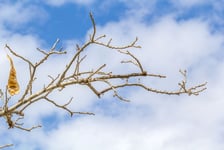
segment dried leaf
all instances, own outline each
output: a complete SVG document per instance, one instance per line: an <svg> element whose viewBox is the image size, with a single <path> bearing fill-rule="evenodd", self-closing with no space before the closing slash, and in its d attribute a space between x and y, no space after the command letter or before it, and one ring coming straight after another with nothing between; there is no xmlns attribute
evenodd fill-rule
<svg viewBox="0 0 224 150"><path fill-rule="evenodd" d="M8 86L8 91L10 94L12 96L19 93L20 89L19 85L17 81L16 72L13 62L13 61L9 55L7 55L8 60L9 58L10 64L10 68L11 66L8 80L8 84L7 88Z"/></svg>

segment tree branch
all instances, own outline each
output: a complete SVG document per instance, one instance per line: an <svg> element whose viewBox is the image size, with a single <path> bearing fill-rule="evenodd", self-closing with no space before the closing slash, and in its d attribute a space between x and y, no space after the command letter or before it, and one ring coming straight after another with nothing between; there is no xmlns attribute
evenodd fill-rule
<svg viewBox="0 0 224 150"><path fill-rule="evenodd" d="M159 79L166 78L166 76L147 72L137 57L128 50L131 49L142 48L137 44L138 38L126 45L116 46L112 45L112 39L106 42L100 41L107 36L105 35L96 36L97 32L95 21L91 12L90 14L90 18L93 28L93 30L88 41L86 41L82 46L76 45L75 53L66 65L63 70L56 75L48 75L50 82L46 83L42 83L42 86L35 90L32 88L35 80L38 78L36 74L39 70L38 69L46 63L52 55L63 55L67 54L66 51L58 50L56 49L59 42L58 38L48 52L37 47L37 51L43 55L39 61L33 62L25 57L18 54L7 45L5 46L10 52L12 54L21 60L21 63L26 63L29 70L28 82L22 84L25 84L22 95L17 101L13 101L9 103L10 97L7 96L7 87L5 94L0 90L0 97L3 101L3 104L0 108L0 117L4 117L10 129L11 128L17 128L22 130L29 131L42 126L38 125L30 128L24 128L22 123L18 123L19 120L23 119L24 115L24 110L29 109L31 105L41 100L44 100L52 104L56 107L65 110L72 116L76 114L95 115L91 112L84 112L74 111L68 107L73 101L73 97L62 105L58 104L54 99L51 99L47 96L55 91L59 91L59 94L63 94L65 87L77 85L86 86L99 98L104 94L111 91L115 97L122 101L128 102L131 101L119 94L117 89L131 87L138 87L150 92L169 95L179 95L183 94L194 95L198 95L206 89L206 82L192 87L188 87L187 82L187 76L186 71L180 71L180 72L184 78L178 85L179 90L169 91L149 87L139 81L139 78L150 78L154 77ZM90 45L102 46L105 48L111 49L118 52L117 54L128 56L131 60L121 61L123 64L130 63L134 64L138 71L134 71L131 73L125 73L125 69L122 74L114 74L113 70L106 72L104 70L109 64L103 64L95 70L89 70L81 71L81 64L88 54L83 56L82 54ZM97 83L103 83L106 87L97 88Z"/></svg>

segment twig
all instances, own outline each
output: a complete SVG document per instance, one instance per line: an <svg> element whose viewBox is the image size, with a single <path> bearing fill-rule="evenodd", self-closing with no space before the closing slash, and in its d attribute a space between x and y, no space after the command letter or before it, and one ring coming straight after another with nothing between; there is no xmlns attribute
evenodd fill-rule
<svg viewBox="0 0 224 150"><path fill-rule="evenodd" d="M114 94L114 97L117 97L119 100L127 102L129 102L131 101L124 98L118 94L116 86L112 85L109 81L105 80L104 82L108 84L110 88L110 90L112 90ZM101 91L100 94L103 94Z"/></svg>
<svg viewBox="0 0 224 150"><path fill-rule="evenodd" d="M108 45L109 42L110 45L111 39L110 39L108 43L106 44L102 42L100 42L94 41L95 44L100 45L106 47L110 49L114 49L118 50L132 48L141 48L141 46L137 45L136 44L138 40L137 36L136 39L130 44L123 46L116 46Z"/></svg>
<svg viewBox="0 0 224 150"><path fill-rule="evenodd" d="M19 125L15 125L16 128L26 131L30 132L31 131L34 129L42 127L41 125L34 126L30 128L24 128Z"/></svg>
<svg viewBox="0 0 224 150"><path fill-rule="evenodd" d="M15 52L6 44L5 47L15 56L21 59L33 67L34 66L31 62L31 61L27 59L23 56L20 55Z"/></svg>
<svg viewBox="0 0 224 150"><path fill-rule="evenodd" d="M71 117L72 117L74 113L78 113L78 112L74 112L70 110L70 109L65 106L67 106L72 102L73 98L71 98L68 102L63 105L60 105L55 102L52 100L46 97L44 99L53 104L57 107L65 110L70 113ZM87 114L92 115L93 115L93 113L86 112L84 113L81 114ZM79 114L80 114L82 113L80 111Z"/></svg>
<svg viewBox="0 0 224 150"><path fill-rule="evenodd" d="M90 74L87 78L87 81L89 79L96 74L103 68L107 65L105 64L103 64L103 65L99 67L96 71Z"/></svg>
<svg viewBox="0 0 224 150"><path fill-rule="evenodd" d="M92 42L96 41L93 39L95 39L96 29L95 21L92 14L93 13L89 13L92 24L93 28L93 32L91 38L91 42Z"/></svg>
<svg viewBox="0 0 224 150"><path fill-rule="evenodd" d="M87 85L93 92L95 94L99 97L97 98L100 98L100 93L89 83L87 83Z"/></svg>
<svg viewBox="0 0 224 150"><path fill-rule="evenodd" d="M139 60L132 54L128 51L124 51L126 52L119 50L117 50L121 53L126 54L132 57L136 62L135 64L133 61L129 61L131 62L140 68L140 69L142 73L146 73L146 70L145 72Z"/></svg>
<svg viewBox="0 0 224 150"><path fill-rule="evenodd" d="M13 146L13 144L5 144L7 145L0 146L0 150L1 149Z"/></svg>

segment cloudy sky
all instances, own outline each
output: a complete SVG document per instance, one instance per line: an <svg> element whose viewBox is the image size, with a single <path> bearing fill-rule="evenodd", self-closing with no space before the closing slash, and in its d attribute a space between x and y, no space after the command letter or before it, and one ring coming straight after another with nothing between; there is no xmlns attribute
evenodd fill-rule
<svg viewBox="0 0 224 150"><path fill-rule="evenodd" d="M58 69L63 68L64 64L71 56L76 43L84 43L88 37L91 30L91 24L89 16L89 12L93 13L96 21L98 32L113 38L113 44L121 45L134 40L137 35L139 39L138 44L143 47L139 50L133 51L140 60L145 68L151 73L157 73L168 76L166 79L143 79L145 83L151 87L176 91L178 82L182 79L178 69L184 69L188 70L188 79L189 85L199 84L208 81L207 90L197 96L168 96L149 93L141 89L132 89L123 91L123 95L132 101L128 103L122 102L108 94L99 99L88 89L78 86L66 89L65 93L57 93L51 97L64 102L73 96L74 100L70 107L75 111L87 111L94 112L96 116L76 115L71 118L67 113L45 102L41 102L33 105L25 113L24 126L28 127L39 124L44 126L28 133L17 129L8 129L4 119L0 118L0 145L14 143L13 147L5 149L30 150L125 150L216 150L224 150L224 128L224 82L223 78L224 74L223 44L224 40L224 0L107 0L103 1L97 0L31 0L0 0L0 50L1 86L3 90L7 82L9 63L5 56L4 47L6 43L17 52L26 57L36 61L39 57L36 48L49 49L58 37L61 41L59 47L61 46L69 52L66 56L54 57L39 71L39 81L35 88L42 88L45 80L45 75L57 73ZM110 51L92 47L87 53L91 57L83 64L84 69L92 69L99 64L108 63L114 71L123 72L122 67L115 62L121 58L116 56ZM18 59L14 58L16 68L22 91L27 81L26 71L28 67ZM16 101L16 96L12 100Z"/></svg>

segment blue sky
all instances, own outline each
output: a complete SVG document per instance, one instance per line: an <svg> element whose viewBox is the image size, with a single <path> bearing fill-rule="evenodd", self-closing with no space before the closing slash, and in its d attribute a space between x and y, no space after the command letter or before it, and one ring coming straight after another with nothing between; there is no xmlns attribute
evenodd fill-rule
<svg viewBox="0 0 224 150"><path fill-rule="evenodd" d="M223 91L224 85L223 79L224 71L223 51L224 45L224 9L224 0L111 0L102 1L96 0L35 0L31 1L27 0L14 1L2 0L0 4L0 45L2 50L7 42L15 51L34 61L41 57L36 52L37 47L44 49L49 49L58 37L61 41L60 45L70 53L63 57L54 57L50 59L46 66L40 69L34 89L43 88L43 83L47 81L47 75L56 74L65 64L72 55L76 43L84 43L92 29L89 12L93 13L97 26L97 34L105 34L113 39L112 43L116 45L122 45L134 40L137 35L139 39L138 43L143 47L133 52L141 61L144 68L150 72L166 75L168 79L158 80L149 78L143 80L148 86L168 90L176 90L178 82L182 79L178 69L187 69L189 76L188 81L190 85L208 82L208 89L198 96L169 96L149 93L141 89L127 89L122 92L126 98L131 99L131 103L125 103L116 99L110 94L105 94L100 100L85 87L79 86L67 88L63 93L56 93L52 96L58 103L74 96L75 100L70 107L75 111L93 111L96 116L88 116L76 115L72 118L65 112L45 102L35 104L25 112L24 125L28 127L37 124L42 124L43 127L28 133L17 129L8 130L5 121L1 117L0 134L0 145L14 143L14 147L5 149L30 150L87 150L91 149L96 150L102 149L113 150L132 150L137 149L146 150L150 149L155 150L220 150L224 149L223 139L224 131ZM83 64L83 69L90 70L106 62L114 72L132 71L132 68L120 65L120 60L125 59L121 56L116 56L116 52L97 47L92 47L86 52L88 59ZM18 60L14 59L19 81L23 90L27 79L24 75L28 67ZM4 70L8 70L9 66L8 61L5 56L5 52L1 51L0 65ZM0 71L2 88L7 84L8 71Z"/></svg>
<svg viewBox="0 0 224 150"><path fill-rule="evenodd" d="M118 21L126 17L130 17L140 13L145 8L144 13L142 13L141 20L143 22L150 22L170 14L175 14L176 19L180 21L195 18L200 18L209 21L213 21L212 25L216 26L220 24L220 22L213 20L214 18L221 19L223 16L223 12L222 8L215 8L223 1L218 1L213 5L208 1L202 2L198 1L186 2L176 1L156 0L149 2L140 2L135 1L128 3L124 0L111 1L109 0L102 2L98 1L90 2L86 4L79 4L79 2L65 1L61 1L61 3L55 2L50 0L45 2L41 2L40 0L38 0L31 2L27 1L21 2L2 2L2 4L11 5L24 5L24 7L28 7L30 9L34 9L34 13L30 15L35 19L28 18L30 19L18 26L13 25L6 22L6 27L17 32L24 34L33 34L37 36L45 41L53 41L57 38L63 39L65 40L75 38L79 39L85 36L86 32L91 26L91 22L89 22L89 18L88 13L93 12L98 25L104 25L109 22L114 21ZM141 9L139 12L130 12L133 10ZM134 4L137 8L132 8Z"/></svg>

